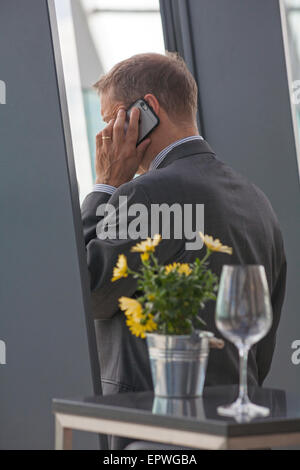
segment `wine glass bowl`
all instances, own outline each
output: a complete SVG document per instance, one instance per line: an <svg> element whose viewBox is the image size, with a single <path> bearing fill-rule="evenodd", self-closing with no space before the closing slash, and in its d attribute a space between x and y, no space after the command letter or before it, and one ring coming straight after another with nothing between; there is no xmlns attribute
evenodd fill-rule
<svg viewBox="0 0 300 470"><path fill-rule="evenodd" d="M257 406L250 402L247 391L247 365L248 353L251 346L259 341L267 334L271 327L272 323L272 310L268 286L264 267L259 265L246 265L234 266L224 266L222 272L216 306L216 326L224 337L235 345L239 349L240 365L240 390L238 400L231 405L223 406L218 408L218 413L225 416L232 416L237 417L240 422L243 416L246 420L251 419L256 416L266 416L270 413L267 408Z"/></svg>

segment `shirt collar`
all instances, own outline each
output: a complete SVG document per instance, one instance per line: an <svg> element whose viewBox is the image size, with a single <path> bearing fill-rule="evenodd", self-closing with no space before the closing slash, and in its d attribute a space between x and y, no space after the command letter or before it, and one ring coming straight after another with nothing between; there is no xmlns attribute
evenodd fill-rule
<svg viewBox="0 0 300 470"><path fill-rule="evenodd" d="M203 140L203 137L198 135L193 135L195 136L191 136L181 139L180 139L174 142L162 150L153 160L150 165L149 170L153 170L158 168L158 167L169 153L172 150L176 147L184 143L189 142L195 140Z"/></svg>

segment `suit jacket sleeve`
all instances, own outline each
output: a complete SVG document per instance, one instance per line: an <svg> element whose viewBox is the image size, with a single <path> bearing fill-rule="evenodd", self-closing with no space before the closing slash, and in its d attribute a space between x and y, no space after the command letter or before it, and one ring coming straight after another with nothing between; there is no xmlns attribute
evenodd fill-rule
<svg viewBox="0 0 300 470"><path fill-rule="evenodd" d="M115 230L117 236L121 228L121 218L119 206L119 196L126 196L127 200L127 206L130 207L134 204L142 204L146 207L150 206L149 200L143 189L134 180L122 186L111 196L108 194L95 192L88 195L82 205L82 214L83 228L87 254L87 260L90 277L90 282L92 294L92 301L93 311L95 319L107 319L112 317L118 310L118 299L124 295L131 298L136 290L136 281L130 276L112 283L111 280L114 267L118 259L119 254L124 254L127 258L129 266L136 271L140 265L140 257L138 253L131 253L130 251L133 246L140 241L126 236L122 239L116 238L99 239L97 232L102 234L104 227L107 232L109 228ZM115 214L105 218L105 226L102 227L98 224L104 221L104 217L96 214L97 210L100 205L109 206L115 209ZM127 229L135 216L129 216L127 210L127 222L123 223L122 230Z"/></svg>
<svg viewBox="0 0 300 470"><path fill-rule="evenodd" d="M287 270L287 265L283 246L282 249L283 260L281 266L274 288L271 294L271 300L273 312L273 321L271 329L264 339L263 339L258 343L256 356L258 367L258 375L259 385L261 386L270 370L275 347L276 345L276 336L281 314L281 312L285 294Z"/></svg>

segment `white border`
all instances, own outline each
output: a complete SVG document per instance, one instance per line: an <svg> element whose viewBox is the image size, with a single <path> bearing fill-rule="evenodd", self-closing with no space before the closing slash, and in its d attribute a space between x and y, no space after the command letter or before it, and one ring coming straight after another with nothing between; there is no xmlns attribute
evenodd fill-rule
<svg viewBox="0 0 300 470"><path fill-rule="evenodd" d="M287 76L289 91L289 95L292 118L294 133L296 152L296 157L298 165L298 175L300 180L300 139L295 108L293 104L291 99L293 91L292 87L293 79L291 67L291 63L290 52L287 29L287 24L286 9L285 5L284 0L279 0L279 4L281 20L283 41L285 56L285 62L286 66Z"/></svg>

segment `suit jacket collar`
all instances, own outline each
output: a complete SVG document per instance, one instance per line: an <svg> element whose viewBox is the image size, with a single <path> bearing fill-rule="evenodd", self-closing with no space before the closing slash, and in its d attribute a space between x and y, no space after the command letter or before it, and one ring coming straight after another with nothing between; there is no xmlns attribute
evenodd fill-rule
<svg viewBox="0 0 300 470"><path fill-rule="evenodd" d="M170 151L165 158L157 168L160 169L165 167L177 160L194 155L207 154L215 155L215 154L209 145L205 140L193 140L195 141L186 142L179 145Z"/></svg>

